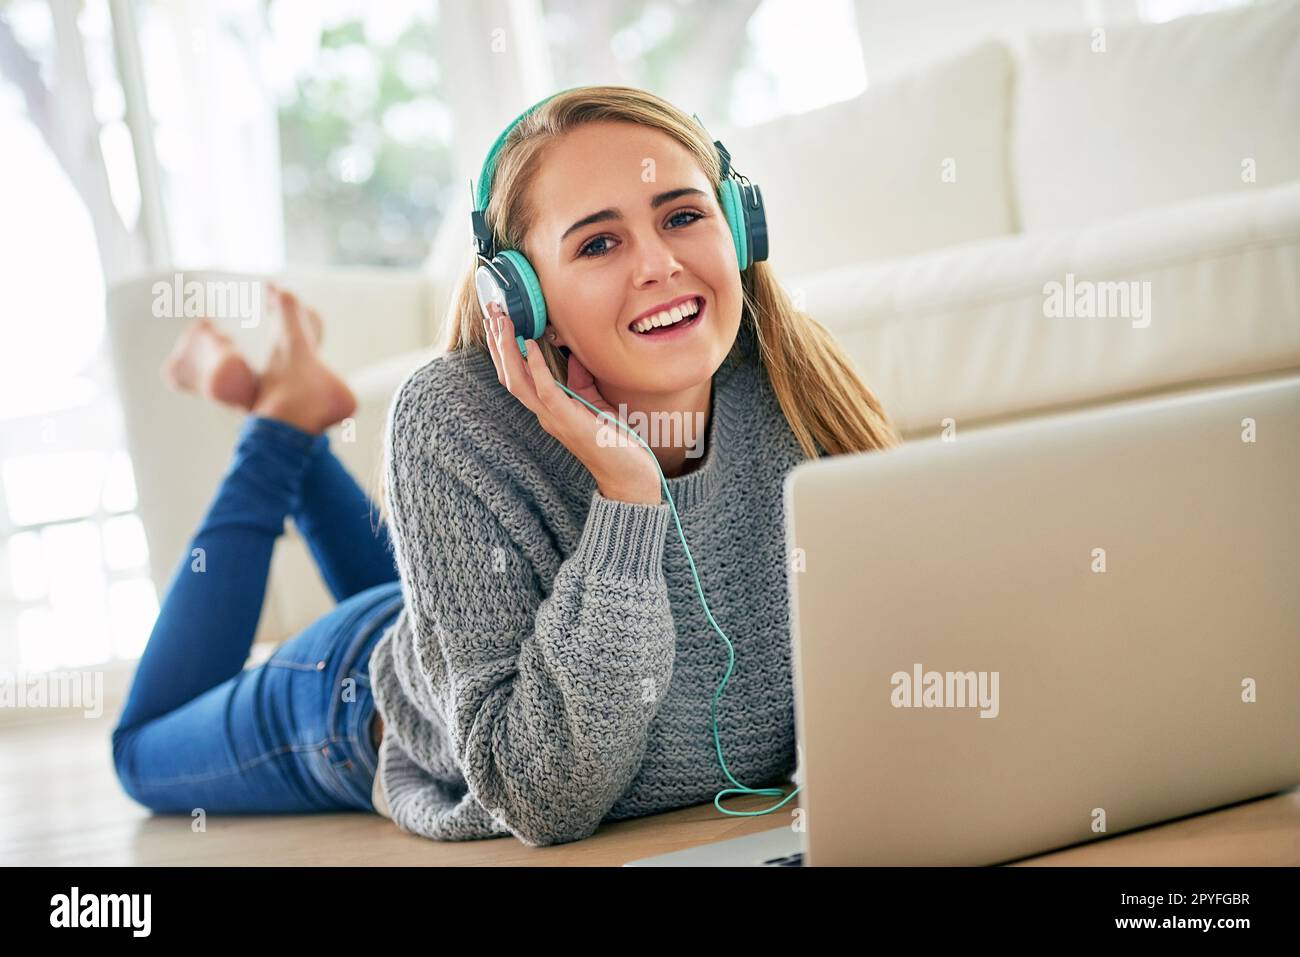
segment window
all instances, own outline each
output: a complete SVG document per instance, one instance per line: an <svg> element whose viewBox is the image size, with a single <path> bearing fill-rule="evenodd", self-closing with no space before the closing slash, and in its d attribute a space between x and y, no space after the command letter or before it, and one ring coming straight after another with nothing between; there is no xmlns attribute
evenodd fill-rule
<svg viewBox="0 0 1300 957"><path fill-rule="evenodd" d="M32 121L26 97L53 86L60 65L54 55L56 23L47 5L28 0L8 5L0 28L9 31L22 55L9 58L0 85L0 138L6 149L5 176L0 177L0 258L6 263L5 308L0 311L0 599L0 671L26 671L87 666L140 654L158 607L136 503L134 483L104 344L104 284L100 250L74 155L55 155L47 131ZM114 68L107 4L91 2L76 15L69 6L59 11L83 48L91 144L98 143L107 184L99 216L118 215L126 227L136 222L140 208L132 151L123 120L123 96ZM62 75L64 95L71 98L75 83Z"/></svg>
<svg viewBox="0 0 1300 957"><path fill-rule="evenodd" d="M654 91L685 111L698 114L708 128L756 124L786 113L800 112L857 95L865 89L867 81L852 0L832 0L818 4L816 16L809 16L806 4L796 0L727 0L723 2L603 2L595 5L581 0L543 0L544 21L558 88L597 83L633 85Z"/></svg>
<svg viewBox="0 0 1300 957"><path fill-rule="evenodd" d="M196 0L136 0L140 53L157 151L173 263L176 267L271 271L293 264L414 266L424 261L450 198L451 117L438 93L442 81L435 46L438 4L433 0L393 0L380 4L349 0L325 5L311 0L235 0L217 5Z"/></svg>
<svg viewBox="0 0 1300 957"><path fill-rule="evenodd" d="M194 0L134 0L111 9L107 0L70 4L14 0L0 9L7 55L0 64L0 137L6 145L6 175L0 183L0 252L8 268L0 354L0 668L17 671L84 666L135 657L142 651L158 609L105 341L104 293L111 279L156 262L169 267L269 271L293 263L414 265L424 261L456 180L449 168L450 115L439 98L435 0L322 5L308 0L236 0L218 5ZM135 127L127 126L129 77L139 75Z"/></svg>
<svg viewBox="0 0 1300 957"><path fill-rule="evenodd" d="M443 81L436 50L436 2L334 4L326 8L313 0L274 0L269 8L274 87L277 102L287 259L297 263L364 263L393 266L416 266L425 260L456 185L451 169L452 118L438 92Z"/></svg>

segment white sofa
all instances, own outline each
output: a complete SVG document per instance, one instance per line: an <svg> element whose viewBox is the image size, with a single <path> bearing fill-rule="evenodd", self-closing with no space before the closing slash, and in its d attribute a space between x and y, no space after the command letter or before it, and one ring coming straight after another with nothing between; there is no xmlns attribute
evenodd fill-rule
<svg viewBox="0 0 1300 957"><path fill-rule="evenodd" d="M1178 390L1213 387L1300 369L1300 4L1291 1L1163 23L1029 38L1019 56L995 40L842 103L748 129L711 131L728 145L738 169L762 187L769 211L772 262L798 303L836 334L908 439L933 434L948 419L965 428ZM150 317L151 284L169 273L134 278L109 292L110 333L146 525L161 593L228 459L239 417L165 391L156 371L178 331L176 321ZM326 356L348 374L362 400L353 443L333 442L342 459L371 489L387 402L405 374L434 353L452 276L364 270L289 273L280 278L327 316ZM278 641L293 634L331 605L303 545L291 530L277 549L259 640ZM1052 314L1060 293L1087 288L1105 305ZM267 329L227 328L256 353ZM465 227L468 208L449 213L448 229ZM1119 282L1136 296L1117 314Z"/></svg>

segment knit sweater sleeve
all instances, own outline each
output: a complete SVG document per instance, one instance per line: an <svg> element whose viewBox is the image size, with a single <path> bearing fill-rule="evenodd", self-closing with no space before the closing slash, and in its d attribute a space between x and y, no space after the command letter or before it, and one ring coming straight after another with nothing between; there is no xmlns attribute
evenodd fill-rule
<svg viewBox="0 0 1300 957"><path fill-rule="evenodd" d="M591 835L639 771L652 722L672 677L676 636L662 563L670 507L617 502L595 492L576 549L559 564L548 593L524 542L530 531L526 507L500 492L507 484L458 475L430 445L402 432L401 414L392 423L388 478L394 548L414 637L414 652L428 693L445 719L450 743L473 798L523 842L535 847L578 840Z"/></svg>

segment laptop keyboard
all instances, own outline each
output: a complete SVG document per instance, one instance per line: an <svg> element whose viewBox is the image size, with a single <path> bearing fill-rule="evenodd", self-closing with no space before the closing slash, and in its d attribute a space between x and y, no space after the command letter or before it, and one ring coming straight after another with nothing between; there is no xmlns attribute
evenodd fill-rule
<svg viewBox="0 0 1300 957"><path fill-rule="evenodd" d="M780 856L768 859L762 862L761 866L803 866L803 852L796 852L790 855Z"/></svg>

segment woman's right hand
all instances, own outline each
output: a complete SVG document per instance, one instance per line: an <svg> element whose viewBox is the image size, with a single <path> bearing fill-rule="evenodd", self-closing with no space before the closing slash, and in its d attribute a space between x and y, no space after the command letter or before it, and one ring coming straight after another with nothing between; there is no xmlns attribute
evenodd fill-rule
<svg viewBox="0 0 1300 957"><path fill-rule="evenodd" d="M662 504L661 482L656 459L626 428L597 415L564 391L553 377L536 341L530 341L527 360L520 353L511 321L498 304L492 303L490 317L484 321L489 347L501 384L537 416L542 428L565 446L593 474L600 492L606 498L642 504ZM617 411L600 395L593 378L575 355L569 354L566 387L617 421Z"/></svg>

